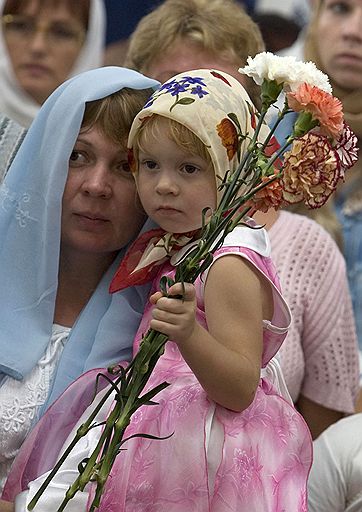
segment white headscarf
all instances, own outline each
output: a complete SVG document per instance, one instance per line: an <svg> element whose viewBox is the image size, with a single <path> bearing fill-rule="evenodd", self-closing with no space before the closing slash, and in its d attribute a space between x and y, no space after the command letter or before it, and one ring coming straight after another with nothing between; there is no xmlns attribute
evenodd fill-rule
<svg viewBox="0 0 362 512"><path fill-rule="evenodd" d="M8 116L24 127L28 127L37 113L40 107L20 86L14 74L11 62L8 53L2 30L2 26L0 23L0 112ZM73 68L68 78L76 75L84 71L99 67L103 64L103 53L105 42L105 33L106 25L105 8L102 0L90 0L90 8L88 28L86 38ZM0 0L0 15L2 15L6 0Z"/></svg>
<svg viewBox="0 0 362 512"><path fill-rule="evenodd" d="M17 152L25 135L26 130L21 127L16 123L0 113L0 185L6 173L6 172Z"/></svg>

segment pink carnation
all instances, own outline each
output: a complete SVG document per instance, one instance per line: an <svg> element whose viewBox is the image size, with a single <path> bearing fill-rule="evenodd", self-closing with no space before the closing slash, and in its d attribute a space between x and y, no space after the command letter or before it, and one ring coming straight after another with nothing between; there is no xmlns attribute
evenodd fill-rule
<svg viewBox="0 0 362 512"><path fill-rule="evenodd" d="M351 129L348 124L344 122L343 126L343 130L340 136L337 140L334 145L334 149L338 156L340 164L341 170L341 177L345 176L344 175L344 171L349 169L355 164L358 159L358 140L356 136Z"/></svg>

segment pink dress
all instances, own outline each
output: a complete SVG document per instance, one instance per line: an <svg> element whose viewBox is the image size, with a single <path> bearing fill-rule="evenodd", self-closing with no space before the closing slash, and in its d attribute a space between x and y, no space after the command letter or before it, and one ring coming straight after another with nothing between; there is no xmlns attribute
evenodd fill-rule
<svg viewBox="0 0 362 512"><path fill-rule="evenodd" d="M145 433L163 437L173 434L169 439L159 440L137 438L127 441L126 448L115 461L98 512L307 512L306 485L312 459L312 445L309 431L302 417L278 392L268 378L261 378L253 403L241 413L232 412L210 401L194 375L183 359L175 343L170 341L156 367L147 387L152 387L164 381L171 384L156 396L159 405L142 407L133 416L126 434ZM76 423L74 415L80 416L89 403L95 371L84 375L63 394L42 419L24 444L5 488L3 497L11 501L32 480L52 467L66 436ZM274 314L271 322L264 321L264 342L262 366L266 366L279 349L290 321L289 311L279 291L277 278L271 260L245 247L225 246L216 253L215 258L232 253L248 259L271 282L274 299ZM203 278L195 283L197 292L197 316L200 323L206 327L203 299ZM146 310L133 349L137 351L142 333L148 328L151 311L150 305ZM158 283L161 274L173 275L174 268L168 263L153 282Z"/></svg>
<svg viewBox="0 0 362 512"><path fill-rule="evenodd" d="M120 455L116 461L107 484L107 491L101 502L100 511L151 512L161 511L186 512L301 512L307 510L306 484L312 458L310 433L302 417L287 401L280 396L268 380L261 378L253 403L243 413L235 413L220 406L209 400L205 392L182 357L175 342L167 342L165 351L149 381L147 389L167 380L171 384L155 398L159 405L143 407L136 412L127 431L127 436L141 432L161 437L173 434L169 439L157 441L137 437L127 442L127 450ZM275 354L283 341L289 321L288 311L277 289L278 285L274 268L270 260L244 248L224 247L215 254L215 259L227 253L239 254L253 263L273 283L275 311L272 323L264 322L264 337L263 368ZM198 305L196 318L207 328L203 303L202 282L199 278L196 283ZM152 305L146 308L135 343L135 352L138 348L140 337L149 324ZM166 264L154 282L158 283L161 275L173 276L174 268Z"/></svg>

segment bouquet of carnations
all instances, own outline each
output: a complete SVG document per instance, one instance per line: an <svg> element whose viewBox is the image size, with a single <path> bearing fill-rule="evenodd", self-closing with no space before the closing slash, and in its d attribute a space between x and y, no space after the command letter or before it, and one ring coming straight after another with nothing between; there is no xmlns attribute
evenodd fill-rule
<svg viewBox="0 0 362 512"><path fill-rule="evenodd" d="M172 282L193 282L211 263L214 251L220 247L226 235L246 217L258 210L265 212L270 208L279 208L292 203L303 202L310 208L317 208L323 205L334 191L339 181L343 180L345 171L357 160L357 139L343 120L342 103L332 93L328 78L311 63L297 62L293 57L278 57L269 53L262 53L253 58L249 58L246 66L238 71L253 78L261 87L261 112L253 118L255 132L236 172L226 174L220 186L222 197L217 208L206 218L206 211L201 231L194 243L177 266L175 280L161 279L161 289L165 295ZM169 384L165 382L143 394L142 393L167 341L167 336L151 329L143 337L138 353L126 368L119 366L113 369L113 373L118 373L114 380L110 380L109 390L95 408L93 413L78 430L77 434L30 504L29 511L34 508L39 498L74 446L94 426L95 416L113 393L114 405L103 427L97 446L91 456L79 465L79 476L68 490L58 511L62 511L70 500L91 481L97 484L90 511L97 509L111 468L126 441L126 430L135 411L143 405L157 406L152 399ZM281 146L275 140L274 133L278 125L293 111L296 118L290 134ZM277 113L276 120L262 144L258 137L271 110ZM277 107L280 97L284 97L282 108Z"/></svg>

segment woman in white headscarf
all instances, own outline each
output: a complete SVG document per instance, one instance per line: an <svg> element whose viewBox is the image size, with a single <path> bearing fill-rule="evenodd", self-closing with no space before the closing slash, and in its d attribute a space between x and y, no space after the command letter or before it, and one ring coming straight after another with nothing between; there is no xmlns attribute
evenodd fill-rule
<svg viewBox="0 0 362 512"><path fill-rule="evenodd" d="M0 111L23 126L28 127L42 104L51 93L65 80L84 71L99 67L103 64L103 52L105 41L105 9L102 0L33 0L0 0L0 13L1 17L0 34Z"/></svg>
<svg viewBox="0 0 362 512"><path fill-rule="evenodd" d="M0 184L4 178L8 168L10 165L16 154L25 135L26 130L6 116L0 113Z"/></svg>

